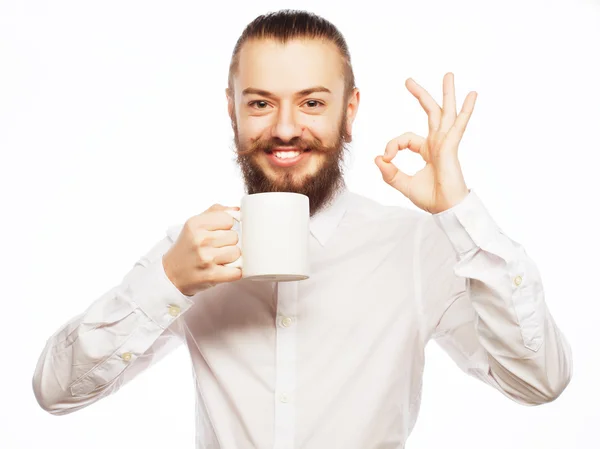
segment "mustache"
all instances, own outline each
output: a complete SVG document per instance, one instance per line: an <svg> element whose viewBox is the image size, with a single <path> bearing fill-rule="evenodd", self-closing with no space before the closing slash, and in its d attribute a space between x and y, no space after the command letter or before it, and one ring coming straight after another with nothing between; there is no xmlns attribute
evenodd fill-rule
<svg viewBox="0 0 600 449"><path fill-rule="evenodd" d="M295 137L287 142L277 138L265 140L258 140L248 145L244 148L238 148L238 155L247 156L260 152L272 153L274 148L283 149L297 149L301 151L327 152L331 152L332 149L324 145L317 139L309 141L302 139L299 137Z"/></svg>

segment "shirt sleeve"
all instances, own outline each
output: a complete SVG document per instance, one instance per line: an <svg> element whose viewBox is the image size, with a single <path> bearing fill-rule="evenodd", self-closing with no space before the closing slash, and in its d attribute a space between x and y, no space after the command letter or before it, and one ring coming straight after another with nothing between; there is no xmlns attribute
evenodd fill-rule
<svg viewBox="0 0 600 449"><path fill-rule="evenodd" d="M114 392L141 372L155 363L182 343L184 321L179 319L193 304L192 298L181 293L170 281L163 270L162 257L173 242L166 237L136 262L121 282L96 299L85 312L73 318L49 338L38 360L32 382L35 396L42 409L56 415L67 414L85 407Z"/></svg>
<svg viewBox="0 0 600 449"><path fill-rule="evenodd" d="M494 221L475 192L471 190L463 201L449 210L428 217L423 223L419 239L420 285L425 315L431 320L428 324L429 333L463 370L489 384L517 402L529 405L537 405L555 400L569 384L572 373L572 359L569 344L557 326L547 307L541 277L536 265L521 245L505 235Z"/></svg>

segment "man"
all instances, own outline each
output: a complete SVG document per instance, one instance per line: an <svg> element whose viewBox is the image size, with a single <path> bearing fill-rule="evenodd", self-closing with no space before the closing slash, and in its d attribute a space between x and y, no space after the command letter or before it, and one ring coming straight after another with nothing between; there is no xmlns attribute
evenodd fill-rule
<svg viewBox="0 0 600 449"><path fill-rule="evenodd" d="M338 29L322 18L305 12L282 11L258 17L245 29L234 50L226 93L239 162L248 193L288 190L308 195L311 204L310 278L304 281L281 283L244 281L238 268L224 266L240 257L233 220L219 204L175 227L144 256L121 281L51 336L39 360L32 383L41 407L56 415L77 411L114 392L184 340L192 358L197 389L197 448L402 448L415 423L419 407L425 345L434 338L464 370L521 404L543 404L559 396L571 379L570 348L548 312L538 269L523 248L501 232L473 190L468 190L457 158L458 146L474 108L476 93L470 93L457 115L452 73L443 79L443 108L412 79L405 84L429 115L428 137L407 133L391 141L375 161L384 179L424 212L382 205L346 190L341 167L359 105L348 48ZM427 166L410 178L391 163L398 151L407 148L421 155Z"/></svg>

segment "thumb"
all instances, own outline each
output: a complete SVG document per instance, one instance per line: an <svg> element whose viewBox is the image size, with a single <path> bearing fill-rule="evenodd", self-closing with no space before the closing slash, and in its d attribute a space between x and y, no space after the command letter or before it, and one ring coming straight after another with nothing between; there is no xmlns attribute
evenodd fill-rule
<svg viewBox="0 0 600 449"><path fill-rule="evenodd" d="M408 193L408 187L412 177L404 173L396 167L393 163L385 161L382 156L377 156L375 159L375 163L380 170L384 181L388 184L402 193L406 196Z"/></svg>

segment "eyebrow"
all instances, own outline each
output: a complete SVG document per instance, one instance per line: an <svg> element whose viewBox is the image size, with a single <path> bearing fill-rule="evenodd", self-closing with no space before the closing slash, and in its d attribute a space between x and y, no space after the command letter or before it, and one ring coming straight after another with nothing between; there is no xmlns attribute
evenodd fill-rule
<svg viewBox="0 0 600 449"><path fill-rule="evenodd" d="M301 97L309 95L317 92L332 93L329 89L323 86L317 86L308 88L295 93L293 97ZM250 87L242 90L242 96L253 94L263 96L269 98L276 98L276 95L268 91L260 89Z"/></svg>

